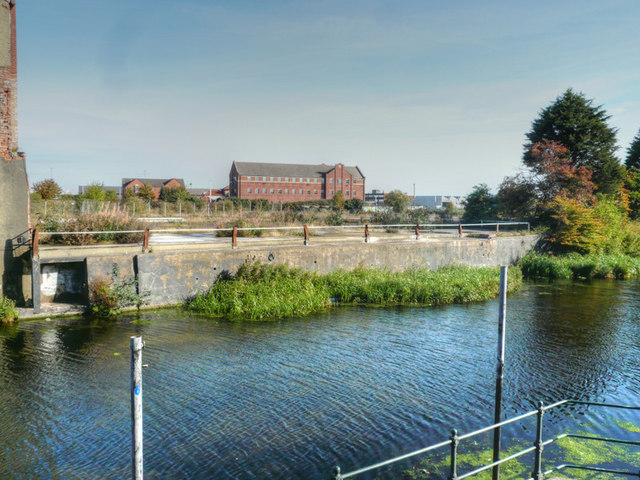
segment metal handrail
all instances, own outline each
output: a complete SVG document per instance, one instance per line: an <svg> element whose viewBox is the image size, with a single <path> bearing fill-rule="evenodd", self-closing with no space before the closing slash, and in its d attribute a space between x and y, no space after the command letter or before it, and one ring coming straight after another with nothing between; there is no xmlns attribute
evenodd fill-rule
<svg viewBox="0 0 640 480"><path fill-rule="evenodd" d="M522 225L527 227L530 231L530 222L492 222L490 223L474 223L464 224L460 223L450 224L424 224L420 223L404 224L360 224L338 225L309 225L307 229L334 229L363 228L368 227L369 229L392 228L412 228L416 227L425 228L442 228L508 226ZM135 233L143 233L147 230L112 230L108 231L81 231L59 232L40 232L40 235L79 235L102 234ZM158 229L148 229L150 233L167 233L174 232L187 233L204 232L233 231L234 227L227 227L225 228L202 228L182 229L178 228ZM303 226L281 226L277 227L236 227L236 231L269 230L299 230Z"/></svg>
<svg viewBox="0 0 640 480"><path fill-rule="evenodd" d="M341 473L340 467L336 466L333 472L333 480L341 480L353 477L369 471L393 464L420 454L448 446L451 448L449 480L460 480L468 478L531 452L536 452L536 458L532 476L527 480L539 480L553 472L563 469L579 469L624 475L640 478L640 472L628 472L583 465L563 464L546 471L541 471L541 460L543 448L563 438L571 438L629 445L640 446L640 441L632 441L586 435L567 433L559 435L547 440L542 440L542 420L544 413L552 409L568 404L635 410L640 410L640 406L612 404L567 399L545 406L540 402L537 410L531 411L495 424L458 436L457 431L453 430L450 439L385 461L374 464L346 473ZM460 475L457 474L457 449L460 441L530 417L536 415L538 419L538 434L533 446L524 449L509 456L479 467L473 470Z"/></svg>

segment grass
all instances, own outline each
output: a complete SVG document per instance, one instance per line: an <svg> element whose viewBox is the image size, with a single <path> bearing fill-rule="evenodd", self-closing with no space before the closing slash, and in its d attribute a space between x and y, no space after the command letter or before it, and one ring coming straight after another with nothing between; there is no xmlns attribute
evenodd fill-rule
<svg viewBox="0 0 640 480"><path fill-rule="evenodd" d="M15 303L10 299L1 295L0 296L0 323L10 323L18 319L18 314L15 308Z"/></svg>
<svg viewBox="0 0 640 480"><path fill-rule="evenodd" d="M557 256L530 252L520 260L519 265L525 277L557 279L598 278L612 278L625 279L640 275L640 258L620 253L614 254L588 255L571 254L562 256Z"/></svg>
<svg viewBox="0 0 640 480"><path fill-rule="evenodd" d="M236 274L223 276L206 292L198 294L186 303L188 309L214 316L254 320L277 319L307 315L319 312L336 303L362 305L389 306L396 305L430 306L484 301L499 295L499 269L488 267L477 268L458 266L448 267L434 271L423 269L410 269L403 272L393 272L379 269L357 268L352 271L338 270L326 275L320 275L281 265L264 265L257 263L244 263ZM519 288L522 282L522 276L519 269L514 268L509 271L510 291Z"/></svg>

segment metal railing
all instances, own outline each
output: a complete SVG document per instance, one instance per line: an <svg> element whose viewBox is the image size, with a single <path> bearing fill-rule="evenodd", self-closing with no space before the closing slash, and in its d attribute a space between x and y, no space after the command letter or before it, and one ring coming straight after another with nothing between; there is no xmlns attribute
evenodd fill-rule
<svg viewBox="0 0 640 480"><path fill-rule="evenodd" d="M640 406L632 406L571 400L563 400L547 406L540 402L537 409L518 416L463 435L458 435L457 429L452 430L449 440L445 441L381 462L342 474L339 465L334 468L332 480L341 480L350 478L432 451L448 446L450 450L449 474L446 480L460 480L471 477L529 453L535 452L534 463L531 476L527 480L541 480L551 473L565 469L575 469L614 474L640 478L640 471L633 472L616 470L586 465L568 464L560 464L546 471L542 471L542 456L544 447L564 438L573 438L585 440L640 446L640 441L632 441L569 433L564 433L547 440L543 440L543 417L546 412L557 407L569 404L635 410L640 410ZM458 474L458 448L461 441L468 439L527 418L536 416L536 438L532 446L494 462L479 466L473 470L462 474Z"/></svg>
<svg viewBox="0 0 640 480"><path fill-rule="evenodd" d="M238 246L238 232L283 231L301 232L304 236L304 245L310 245L310 230L351 230L360 231L365 242L371 241L371 236L374 231L397 229L412 229L416 239L420 239L422 234L443 231L462 238L463 234L484 233L488 231L499 233L501 227L520 227L530 232L530 222L484 222L464 224L460 223L444 224L353 224L336 226L326 225L280 226L272 227L238 227L216 228L193 228L189 229L173 228L167 228L136 230L88 231L41 232L37 228L33 230L32 243L37 251L36 240L41 236L90 235L144 234L143 249L148 249L151 236L155 234L168 234L172 233L179 234L206 233L218 236L218 232L231 232L231 244L234 249Z"/></svg>

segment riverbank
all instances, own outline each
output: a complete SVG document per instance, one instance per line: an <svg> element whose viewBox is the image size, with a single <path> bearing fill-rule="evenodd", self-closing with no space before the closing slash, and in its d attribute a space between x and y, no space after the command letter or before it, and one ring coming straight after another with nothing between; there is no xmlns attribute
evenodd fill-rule
<svg viewBox="0 0 640 480"><path fill-rule="evenodd" d="M186 303L186 308L196 312L218 317L258 321L311 315L337 304L380 306L433 306L449 304L460 304L484 301L499 295L499 267L487 267L449 266L434 271L421 268L409 269L399 272L381 269L359 267L350 271L338 270L325 274L318 274L283 265L269 265L247 262L240 266L236 274L221 278L205 292L197 294ZM522 285L522 275L518 267L509 270L509 290L514 291Z"/></svg>
<svg viewBox="0 0 640 480"><path fill-rule="evenodd" d="M640 258L622 254L583 255L573 254L559 256L529 252L518 263L525 278L572 279L610 278L621 279L636 277L640 275Z"/></svg>

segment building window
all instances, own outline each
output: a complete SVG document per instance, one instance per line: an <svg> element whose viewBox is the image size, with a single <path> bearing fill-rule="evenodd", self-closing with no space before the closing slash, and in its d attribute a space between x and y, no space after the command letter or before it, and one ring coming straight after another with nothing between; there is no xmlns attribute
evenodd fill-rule
<svg viewBox="0 0 640 480"><path fill-rule="evenodd" d="M353 197L354 196L356 195L356 191L354 190L352 193Z"/></svg>
<svg viewBox="0 0 640 480"><path fill-rule="evenodd" d="M311 195L311 190L307 190L307 195Z"/></svg>
<svg viewBox="0 0 640 480"><path fill-rule="evenodd" d="M263 194L266 194L267 192L266 188L263 189Z"/></svg>
<svg viewBox="0 0 640 480"><path fill-rule="evenodd" d="M285 194L289 194L289 189L285 189Z"/></svg>
<svg viewBox="0 0 640 480"><path fill-rule="evenodd" d="M345 192L347 197L348 195L349 197L350 193L348 190Z"/></svg>
<svg viewBox="0 0 640 480"><path fill-rule="evenodd" d="M282 189L278 189L278 194L282 194Z"/></svg>
<svg viewBox="0 0 640 480"><path fill-rule="evenodd" d="M248 188L247 191L248 194L251 194L252 193L252 189L250 188Z"/></svg>
<svg viewBox="0 0 640 480"><path fill-rule="evenodd" d="M314 195L317 195L318 194L318 190L314 190Z"/></svg>
<svg viewBox="0 0 640 480"><path fill-rule="evenodd" d="M338 184L341 184L342 183L342 179L340 177L337 181Z"/></svg>
<svg viewBox="0 0 640 480"><path fill-rule="evenodd" d="M270 194L273 194L274 193L274 189L270 189Z"/></svg>
<svg viewBox="0 0 640 480"><path fill-rule="evenodd" d="M325 178L323 178L325 177L321 178L321 183L324 184L325 182Z"/></svg>
<svg viewBox="0 0 640 480"><path fill-rule="evenodd" d="M329 181L330 184L334 183L333 182L333 178L330 178Z"/></svg>
<svg viewBox="0 0 640 480"><path fill-rule="evenodd" d="M272 177L269 179L273 182L274 181L274 177Z"/></svg>
<svg viewBox="0 0 640 480"><path fill-rule="evenodd" d="M355 178L353 181L354 186L356 184L357 182L357 181Z"/></svg>
<svg viewBox="0 0 640 480"><path fill-rule="evenodd" d="M348 186L349 183L349 179L346 179L345 182Z"/></svg>
<svg viewBox="0 0 640 480"><path fill-rule="evenodd" d="M330 190L330 195L333 195L334 193L334 191L332 190Z"/></svg>

